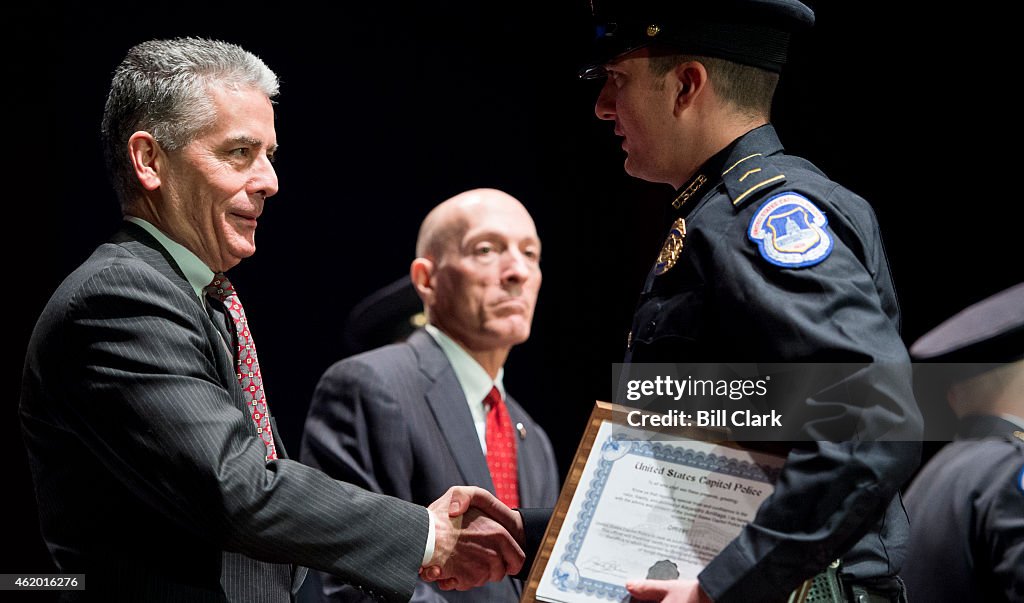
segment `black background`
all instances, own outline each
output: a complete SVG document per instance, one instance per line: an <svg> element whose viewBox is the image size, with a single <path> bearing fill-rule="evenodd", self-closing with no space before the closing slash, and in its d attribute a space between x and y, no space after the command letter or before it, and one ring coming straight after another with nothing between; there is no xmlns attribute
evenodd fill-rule
<svg viewBox="0 0 1024 603"><path fill-rule="evenodd" d="M1 423L8 453L3 501L7 535L0 549L0 573L52 571L41 540L16 412L22 360L32 325L57 283L118 227L119 211L104 172L97 132L111 72L132 44L151 38L196 35L232 41L261 56L283 81L277 114L279 194L269 201L258 231L259 252L231 272L257 336L267 392L287 447L296 453L309 397L322 371L341 356L341 330L346 314L362 297L407 272L419 222L432 206L457 192L479 186L502 188L525 202L544 241L544 281L531 340L515 349L506 368L506 385L551 435L564 474L595 398L608 398L611 363L620 360L635 296L666 232L662 206L672 190L631 179L622 172L623 155L609 125L591 112L599 85L575 79L590 37L587 3L564 0L538 3L400 2L315 8L294 2L267 7L239 3L50 7L27 15L8 13L6 113L7 194L8 346ZM999 15L946 14L879 2L814 2L818 27L797 39L779 90L773 120L788 151L809 158L836 180L868 199L878 214L902 306L907 344L962 307L1024 279L1020 261L1015 116L1019 111L1005 91L1009 78Z"/></svg>

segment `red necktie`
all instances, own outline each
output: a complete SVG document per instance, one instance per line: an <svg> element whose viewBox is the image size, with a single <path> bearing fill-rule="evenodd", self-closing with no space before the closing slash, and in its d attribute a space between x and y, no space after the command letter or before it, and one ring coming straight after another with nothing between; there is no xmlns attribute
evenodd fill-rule
<svg viewBox="0 0 1024 603"><path fill-rule="evenodd" d="M496 497L511 508L517 508L519 504L516 449L511 422L506 406L497 388L493 387L483 402L490 407L487 416L485 437L487 462L495 488Z"/></svg>
<svg viewBox="0 0 1024 603"><path fill-rule="evenodd" d="M266 447L266 460L277 460L276 448L269 418L259 365L254 344L243 308L234 287L223 273L217 273L211 284L204 289L205 293L223 302L234 324L237 342L236 365L236 374L241 387L251 398L250 413L258 432Z"/></svg>

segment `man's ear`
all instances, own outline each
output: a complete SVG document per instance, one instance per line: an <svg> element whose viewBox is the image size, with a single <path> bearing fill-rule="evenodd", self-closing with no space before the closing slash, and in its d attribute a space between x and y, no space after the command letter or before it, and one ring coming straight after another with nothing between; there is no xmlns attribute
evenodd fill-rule
<svg viewBox="0 0 1024 603"><path fill-rule="evenodd" d="M137 131L128 139L128 150L135 174L143 188L148 191L156 190L161 184L161 173L164 158L159 145L155 139L148 131Z"/></svg>
<svg viewBox="0 0 1024 603"><path fill-rule="evenodd" d="M676 86L677 94L675 109L677 114L694 103L705 91L709 84L706 67L700 61L686 61L676 66L672 72L674 77L671 83Z"/></svg>
<svg viewBox="0 0 1024 603"><path fill-rule="evenodd" d="M434 304L436 293L433 277L434 276L435 264L431 259L420 257L414 260L410 267L410 275L413 285L426 308L430 308Z"/></svg>

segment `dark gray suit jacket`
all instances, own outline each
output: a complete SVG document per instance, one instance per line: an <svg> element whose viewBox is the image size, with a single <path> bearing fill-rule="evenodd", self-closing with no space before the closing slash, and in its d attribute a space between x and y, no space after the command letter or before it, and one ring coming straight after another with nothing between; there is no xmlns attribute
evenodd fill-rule
<svg viewBox="0 0 1024 603"><path fill-rule="evenodd" d="M301 460L333 476L370 489L422 504L429 504L454 485L476 485L494 492L493 484L465 396L443 351L428 333L419 329L404 343L387 346L337 362L325 372L316 389L305 427L301 455ZM506 402L513 423L523 423L526 437L516 438L521 507L553 507L559 493L559 480L551 445L545 433L510 396ZM425 584L418 585L414 601L518 602L522 584L510 577L468 592L443 592ZM323 576L325 593L331 601L356 600L362 598L331 576Z"/></svg>
<svg viewBox="0 0 1024 603"><path fill-rule="evenodd" d="M34 329L26 360L21 401L21 419L39 506L42 533L60 572L87 573L87 590L77 597L108 601L195 601L287 602L296 579L293 563L331 572L390 601L407 601L413 592L427 536L427 511L400 500L369 493L291 460L264 461L265 449L257 434L237 379L232 355L201 301L166 251L145 230L128 223L112 241L99 247L55 292Z"/></svg>

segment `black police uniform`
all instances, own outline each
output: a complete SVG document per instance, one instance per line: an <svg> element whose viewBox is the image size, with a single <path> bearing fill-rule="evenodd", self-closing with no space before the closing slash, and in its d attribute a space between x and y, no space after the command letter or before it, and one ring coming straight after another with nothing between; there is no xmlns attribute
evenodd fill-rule
<svg viewBox="0 0 1024 603"><path fill-rule="evenodd" d="M919 474L905 496L911 518L910 556L903 571L911 601L970 603L977 602L1024 601L1024 448L1024 427L995 416L969 416L960 421L956 441L943 448Z"/></svg>
<svg viewBox="0 0 1024 603"><path fill-rule="evenodd" d="M968 307L921 337L911 348L911 356L920 363L914 368L920 399L942 407L945 400L952 400L958 412L972 412L959 419L955 441L947 445L924 467L907 492L906 501L911 520L910 554L904 573L909 594L916 601L969 603L974 602L1024 601L1024 404L1023 393L1011 385L1024 369L1024 282ZM956 391L951 388L973 379L974 385ZM967 395L984 397L969 400ZM941 427L941 419L932 422Z"/></svg>
<svg viewBox="0 0 1024 603"><path fill-rule="evenodd" d="M709 160L678 192L670 235L649 276L637 308L628 344L627 362L851 362L900 364L910 366L900 335L897 302L873 211L864 200L832 181L808 161L785 154L772 126L766 125L748 132ZM790 452L773 495L763 503L755 519L699 575L702 588L718 602L781 601L802 582L841 558L840 575L847 584L867 585L882 593L899 592L897 574L904 560L908 523L897 492L919 464L921 420L908 379L875 380L868 369L848 375L846 386L872 392L876 401L864 407L853 402L832 411L838 421L854 416L871 430L866 439L886 433L898 442L802 442Z"/></svg>

